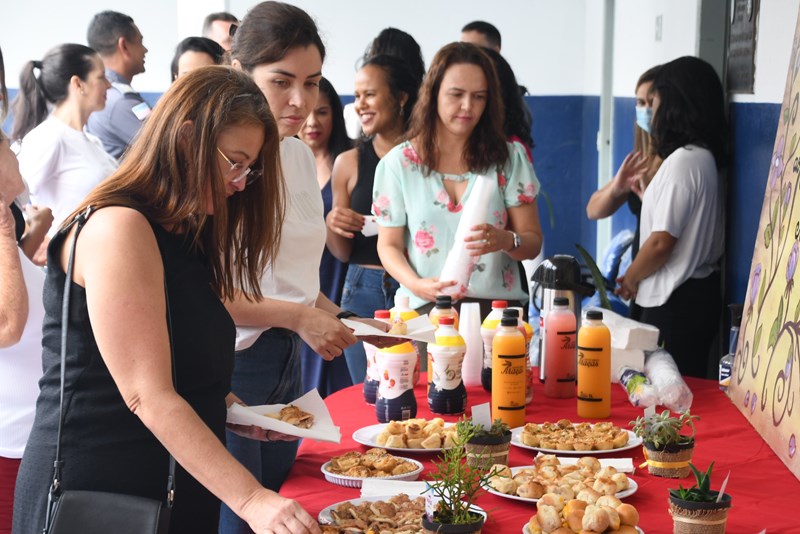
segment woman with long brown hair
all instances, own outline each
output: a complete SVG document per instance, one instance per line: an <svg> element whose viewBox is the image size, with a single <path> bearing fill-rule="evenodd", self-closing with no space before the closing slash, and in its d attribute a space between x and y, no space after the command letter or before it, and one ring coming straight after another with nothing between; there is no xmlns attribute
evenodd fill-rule
<svg viewBox="0 0 800 534"><path fill-rule="evenodd" d="M448 251L455 245L454 238L461 211L480 173L497 182L489 203L489 220L470 229L475 232L466 238L466 246L477 259L467 294L457 295L457 299L479 301L488 309L491 299L526 300L518 260L535 257L541 248L542 236L535 202L539 184L522 144L508 144L503 129L504 112L497 77L491 60L479 47L466 43L451 43L437 53L420 90L419 99L413 113L407 141L397 146L382 159L376 170L372 209L379 224L378 252L385 269L402 284L397 294L410 296L412 308L428 307L445 288L455 285L455 281L439 279Z"/></svg>
<svg viewBox="0 0 800 534"><path fill-rule="evenodd" d="M170 532L216 532L221 499L258 532L319 532L313 520L298 504L262 487L224 448L226 407L237 399L230 394L235 328L220 299L231 297L237 284L246 287L253 300L261 299L260 274L277 249L283 210L282 182L278 165L278 132L262 93L248 76L227 67L208 67L191 72L174 83L159 102L118 171L90 193L50 243L45 298L43 357L44 372L33 428L19 471L13 533L41 532L52 478L59 410L61 319L66 264L77 225L68 223L78 216L86 220L75 246L67 348L61 486L64 490L100 490L164 500L170 453L178 463Z"/></svg>

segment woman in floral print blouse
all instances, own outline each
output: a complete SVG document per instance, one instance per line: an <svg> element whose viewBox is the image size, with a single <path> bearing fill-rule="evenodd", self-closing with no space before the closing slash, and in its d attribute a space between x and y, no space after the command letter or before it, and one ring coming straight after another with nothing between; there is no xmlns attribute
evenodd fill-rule
<svg viewBox="0 0 800 534"><path fill-rule="evenodd" d="M373 194L373 212L379 224L378 252L385 269L402 285L397 295L409 295L412 308L428 306L445 287L455 285L456 281L439 279L447 254L452 246L461 211L479 174L497 178L497 187L491 198L488 221L472 228L474 233L465 239L472 256L479 256L466 295L457 295L456 299L478 301L488 305L492 298L519 301L527 299L519 260L536 257L542 245L542 235L535 201L539 190L538 180L521 144L506 142L503 130L503 106L492 61L482 50L468 43L451 43L437 53L420 90L418 102L413 113L407 142L400 144L384 156L376 170Z"/></svg>

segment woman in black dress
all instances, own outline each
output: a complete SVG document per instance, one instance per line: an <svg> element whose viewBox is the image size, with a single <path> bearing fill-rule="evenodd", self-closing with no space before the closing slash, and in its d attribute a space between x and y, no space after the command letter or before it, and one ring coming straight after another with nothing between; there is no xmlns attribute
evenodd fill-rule
<svg viewBox="0 0 800 534"><path fill-rule="evenodd" d="M133 494L161 500L165 497L169 452L179 464L170 532L216 533L221 499L257 532L319 532L315 522L298 504L262 487L227 451L224 445L226 406L236 399L229 394L235 329L219 298L231 297L235 283L245 286L252 297L260 300L259 276L277 248L283 209L282 181L278 170L278 130L261 91L248 76L227 67L207 67L191 72L174 83L157 105L118 171L91 193L75 213L94 208L76 243L65 387L65 424L62 439L62 487L66 490L95 490ZM44 372L34 425L22 462L16 490L13 533L41 532L52 474L59 409L61 309L67 257L74 228L63 230L50 242L46 285L43 354ZM175 382L173 387L167 314L171 321Z"/></svg>

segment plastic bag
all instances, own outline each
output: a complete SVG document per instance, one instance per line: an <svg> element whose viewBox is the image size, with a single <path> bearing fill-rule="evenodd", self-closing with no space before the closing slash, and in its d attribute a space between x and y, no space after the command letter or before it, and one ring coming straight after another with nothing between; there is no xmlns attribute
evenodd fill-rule
<svg viewBox="0 0 800 534"><path fill-rule="evenodd" d="M622 366L619 370L619 384L626 390L629 400L633 406L637 407L646 408L658 404L659 398L659 394L658 390L650 381L645 374L629 366Z"/></svg>
<svg viewBox="0 0 800 534"><path fill-rule="evenodd" d="M674 412L684 412L690 408L693 400L693 394L683 379L673 358L667 351L660 349L646 355L645 364L645 374L652 384L657 388L659 395L659 404Z"/></svg>

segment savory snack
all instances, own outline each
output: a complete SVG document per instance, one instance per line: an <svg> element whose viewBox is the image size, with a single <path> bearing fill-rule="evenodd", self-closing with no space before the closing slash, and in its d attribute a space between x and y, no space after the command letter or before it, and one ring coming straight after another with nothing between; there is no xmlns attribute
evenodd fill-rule
<svg viewBox="0 0 800 534"><path fill-rule="evenodd" d="M308 429L313 425L314 419L313 414L304 411L296 406L290 404L281 409L280 412L274 413L265 413L264 415L293 425L299 428Z"/></svg>
<svg viewBox="0 0 800 534"><path fill-rule="evenodd" d="M580 457L576 464L567 466L561 465L556 455L539 455L535 461L535 465L517 469L513 475L508 469L499 471L487 481L494 491L527 499L538 499L540 503L545 497L556 502L544 503L563 508L563 500L579 499L592 504L615 504L619 501L614 495L629 488L630 482L626 474L618 472L614 467L603 467L595 457Z"/></svg>
<svg viewBox="0 0 800 534"><path fill-rule="evenodd" d="M558 498L549 498L551 494L546 494L537 504L537 513L530 518L528 525L531 534L572 533L594 534L613 533L635 533L639 518L638 511L630 504L620 504L616 507L612 506L613 501L608 500L606 504L591 504L578 499L569 500L560 508L550 501L558 502Z"/></svg>
<svg viewBox="0 0 800 534"><path fill-rule="evenodd" d="M594 424L584 423L573 423L565 418L555 423L546 422L541 424L527 423L520 434L520 440L523 445L545 449L569 451L611 450L624 447L628 444L629 436L627 431L608 422L603 422Z"/></svg>
<svg viewBox="0 0 800 534"><path fill-rule="evenodd" d="M407 335L408 331L408 327L404 320L398 314L395 319L391 322L391 326L388 333L398 335Z"/></svg>
<svg viewBox="0 0 800 534"><path fill-rule="evenodd" d="M362 478L380 478L403 475L418 469L417 465L405 459L391 455L385 449L373 448L364 453L352 451L340 456L333 457L324 470L337 475Z"/></svg>
<svg viewBox="0 0 800 534"><path fill-rule="evenodd" d="M443 419L435 418L430 421L419 418L402 421L390 421L376 439L377 444L382 447L397 449L407 448L412 449L433 449L448 448L452 446L455 429L454 425L446 427Z"/></svg>
<svg viewBox="0 0 800 534"><path fill-rule="evenodd" d="M405 494L400 494L385 501L366 501L360 504L356 504L349 502L342 503L335 509L331 511L332 525L324 525L327 530L322 531L331 534L341 533L356 534L365 534L389 532L397 534L421 534L423 530L421 522L422 515L425 511L424 496L411 499Z"/></svg>

